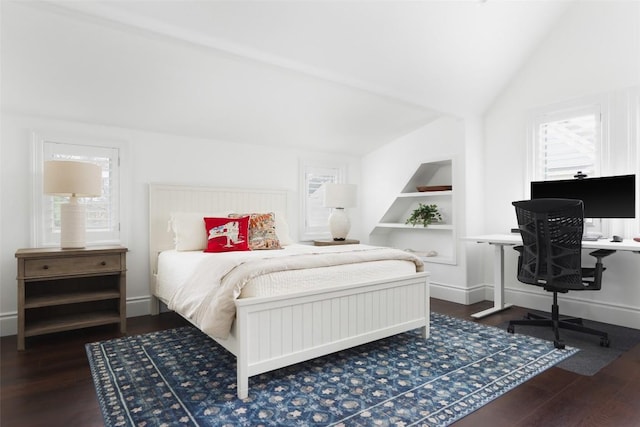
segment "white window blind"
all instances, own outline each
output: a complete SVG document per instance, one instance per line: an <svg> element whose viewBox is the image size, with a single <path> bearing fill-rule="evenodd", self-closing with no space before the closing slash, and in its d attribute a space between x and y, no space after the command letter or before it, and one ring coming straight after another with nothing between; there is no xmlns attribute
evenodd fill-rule
<svg viewBox="0 0 640 427"><path fill-rule="evenodd" d="M301 240L307 240L329 236L328 223L328 218L332 210L323 206L324 197L323 190L324 183L338 183L343 181L345 167L340 166L324 165L316 165L310 162L303 163L302 172L302 184L303 188L302 209L302 221Z"/></svg>
<svg viewBox="0 0 640 427"><path fill-rule="evenodd" d="M601 139L602 131L600 110L595 106L547 113L538 117L535 125L534 148L534 173L533 180L548 180L573 179L578 171L590 177L599 176L601 160Z"/></svg>
<svg viewBox="0 0 640 427"><path fill-rule="evenodd" d="M63 138L53 138L34 135L35 155L34 163L36 170L34 186L34 218L36 222L34 226L35 234L33 240L35 246L54 246L60 243L60 205L68 202L68 198L43 194L42 187L42 168L45 160L65 160L84 161L98 164L102 170L102 196L92 198L79 198L77 202L85 204L87 217L86 228L86 240L88 244L121 243L120 226L121 213L120 204L120 147L116 144L107 144L95 145L79 143Z"/></svg>

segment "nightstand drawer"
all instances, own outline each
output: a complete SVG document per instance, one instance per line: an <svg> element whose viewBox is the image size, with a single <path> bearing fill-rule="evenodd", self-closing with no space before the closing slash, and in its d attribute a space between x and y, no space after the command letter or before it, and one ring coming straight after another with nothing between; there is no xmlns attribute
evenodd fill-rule
<svg viewBox="0 0 640 427"><path fill-rule="evenodd" d="M105 254L101 255L79 256L64 258L46 258L25 260L25 278L56 276L68 274L76 275L81 274L99 273L112 271L116 272L121 270L121 258L119 254Z"/></svg>

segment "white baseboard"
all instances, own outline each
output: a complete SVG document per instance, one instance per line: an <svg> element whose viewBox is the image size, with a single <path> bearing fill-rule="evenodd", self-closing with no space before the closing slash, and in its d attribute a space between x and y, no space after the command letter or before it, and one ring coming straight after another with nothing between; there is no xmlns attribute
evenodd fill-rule
<svg viewBox="0 0 640 427"><path fill-rule="evenodd" d="M558 296L561 314L637 329L640 329L640 308L618 304L614 304L581 298L580 293L576 292ZM431 282L430 291L431 297L466 305L486 300L493 301L493 284L482 284L467 288L443 283ZM549 293L535 289L531 291L507 287L505 291L505 302L533 310L550 311L553 297Z"/></svg>
<svg viewBox="0 0 640 427"><path fill-rule="evenodd" d="M485 294L486 294L485 285L479 285L469 288L436 282L430 281L430 296L434 298L440 299L466 305L472 304L486 299Z"/></svg>
<svg viewBox="0 0 640 427"><path fill-rule="evenodd" d="M0 336L15 335L17 334L17 312L12 313L4 313L0 315Z"/></svg>
<svg viewBox="0 0 640 427"><path fill-rule="evenodd" d="M146 297L127 298L127 318L142 316L150 314L150 296L144 296Z"/></svg>

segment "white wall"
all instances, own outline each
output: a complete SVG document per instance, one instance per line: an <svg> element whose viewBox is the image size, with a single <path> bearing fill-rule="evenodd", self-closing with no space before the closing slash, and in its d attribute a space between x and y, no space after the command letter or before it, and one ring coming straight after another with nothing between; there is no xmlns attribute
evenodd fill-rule
<svg viewBox="0 0 640 427"><path fill-rule="evenodd" d="M516 224L511 202L525 197L526 119L529 111L537 107L591 95L608 95L611 101L612 122L616 130L611 134L612 158L610 173L640 173L638 157L638 92L626 92L625 88L640 86L640 2L580 2L571 8L485 115L484 189L486 201L484 211L486 233L505 233ZM563 298L561 309L568 314L640 328L640 288L637 281L640 276L640 255L629 253L617 253L606 259L605 283L601 292L575 292ZM507 250L507 300L530 308L549 309L549 296L516 282L513 268L516 256ZM490 267L492 250L486 247L484 265ZM491 268L485 268L485 283L493 283ZM625 228L638 233L640 220L636 219L634 224Z"/></svg>
<svg viewBox="0 0 640 427"><path fill-rule="evenodd" d="M303 157L332 160L346 164L349 183L360 184L360 158L332 155L316 152L270 148L260 145L247 145L131 130L106 126L32 117L2 114L2 155L0 159L0 177L2 205L0 211L0 318L2 335L16 334L16 262L14 255L16 249L30 246L31 184L30 163L31 132L35 130L79 137L125 141L128 146L130 171L123 177L126 236L123 244L129 248L127 282L128 317L148 314L148 194L147 185L152 182L198 184L225 187L286 189L289 194L289 211L288 220L293 237L297 238L298 212L299 159ZM361 228L355 220L351 234L355 238L361 238ZM360 208L352 209L353 216L358 217Z"/></svg>
<svg viewBox="0 0 640 427"><path fill-rule="evenodd" d="M363 200L362 219L365 232L371 232L420 165L426 162L448 158L454 158L454 174L453 181L456 215L455 220L457 237L465 235L468 227L476 230L479 226L479 217L472 217L470 223L468 212L478 208L475 197L467 201L467 161L477 162L481 159L469 159L466 155L468 143L475 147L469 151L475 153L477 147L481 147L481 139L478 129L478 120L443 117L364 156L362 163ZM478 298L475 294L477 290L468 286L466 263L466 259L461 252L461 243L457 240L453 243L457 248L457 265L427 263L426 268L431 274L431 292L432 296L462 303L476 302ZM479 167L471 167L471 171L477 171ZM481 286L481 297L485 296Z"/></svg>

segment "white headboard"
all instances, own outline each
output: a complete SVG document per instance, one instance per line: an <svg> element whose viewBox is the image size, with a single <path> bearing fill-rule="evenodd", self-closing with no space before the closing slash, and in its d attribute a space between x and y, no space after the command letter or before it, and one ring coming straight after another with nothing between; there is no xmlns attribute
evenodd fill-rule
<svg viewBox="0 0 640 427"><path fill-rule="evenodd" d="M286 215L288 211L287 190L222 188L202 186L197 186L151 183L149 187L149 235L150 265L152 277L156 269L157 257L160 251L174 248L173 233L167 228L171 212L217 212L227 210L239 212L274 212L278 215Z"/></svg>

